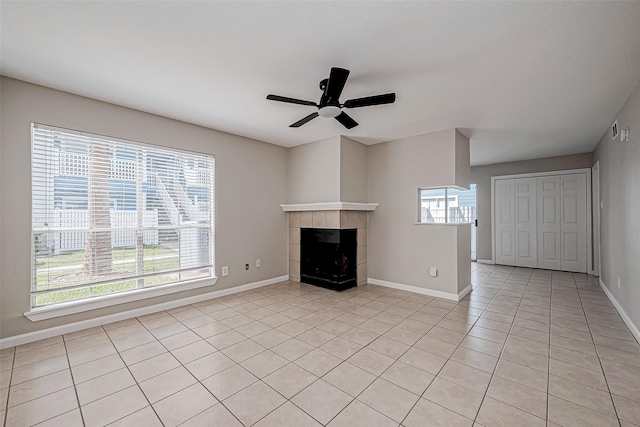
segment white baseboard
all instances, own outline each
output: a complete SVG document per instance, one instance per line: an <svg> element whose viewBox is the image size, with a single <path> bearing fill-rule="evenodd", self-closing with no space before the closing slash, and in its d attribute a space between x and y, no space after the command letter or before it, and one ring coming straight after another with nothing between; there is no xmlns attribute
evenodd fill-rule
<svg viewBox="0 0 640 427"><path fill-rule="evenodd" d="M640 342L640 331L636 325L635 325L622 306L615 298L608 288L605 285L600 277L599 282L600 286L607 296L612 303L618 311L623 320L637 341Z"/></svg>
<svg viewBox="0 0 640 427"><path fill-rule="evenodd" d="M471 291L472 287L470 284L458 294L433 290L420 287L381 280L372 278L367 278L368 283L405 291L407 291L429 296L455 301L459 301L467 294Z"/></svg>
<svg viewBox="0 0 640 427"><path fill-rule="evenodd" d="M78 331L152 313L170 309L207 300L237 293L289 280L289 275L285 275L239 286L175 300L140 308L63 325L0 339L0 349L7 348Z"/></svg>
<svg viewBox="0 0 640 427"><path fill-rule="evenodd" d="M458 294L458 300L456 301L460 301L467 295L472 291L473 287L471 283L461 291Z"/></svg>
<svg viewBox="0 0 640 427"><path fill-rule="evenodd" d="M495 262L493 260L481 259L477 259L476 262L480 264L484 264L495 265Z"/></svg>

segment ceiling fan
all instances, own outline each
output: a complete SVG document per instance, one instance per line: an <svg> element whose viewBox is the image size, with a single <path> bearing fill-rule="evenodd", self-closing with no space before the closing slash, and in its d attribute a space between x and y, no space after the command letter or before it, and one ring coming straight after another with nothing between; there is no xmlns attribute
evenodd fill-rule
<svg viewBox="0 0 640 427"><path fill-rule="evenodd" d="M389 104L395 102L395 93L391 93L347 100L344 104L339 103L339 98L342 92L350 72L349 70L333 67L331 70L329 78L321 81L319 86L323 93L318 103L270 94L266 97L269 100L317 107L318 111L312 113L289 126L295 128L299 127L317 117L334 118L349 130L359 125L357 122L341 109L344 108L355 108L385 104Z"/></svg>

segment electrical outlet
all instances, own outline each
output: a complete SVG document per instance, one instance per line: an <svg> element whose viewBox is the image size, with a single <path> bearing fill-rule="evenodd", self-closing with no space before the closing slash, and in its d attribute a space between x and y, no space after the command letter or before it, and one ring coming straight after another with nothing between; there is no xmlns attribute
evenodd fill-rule
<svg viewBox="0 0 640 427"><path fill-rule="evenodd" d="M617 286L619 290L621 287L620 275L619 277L618 275L617 280Z"/></svg>
<svg viewBox="0 0 640 427"><path fill-rule="evenodd" d="M222 276L228 276L229 273L228 266L224 266L221 268L221 272Z"/></svg>
<svg viewBox="0 0 640 427"><path fill-rule="evenodd" d="M245 263L245 270L247 270L248 271L250 267L251 266L247 263L246 265Z"/></svg>
<svg viewBox="0 0 640 427"><path fill-rule="evenodd" d="M260 268L261 266L261 259L257 259L255 263L256 268Z"/></svg>

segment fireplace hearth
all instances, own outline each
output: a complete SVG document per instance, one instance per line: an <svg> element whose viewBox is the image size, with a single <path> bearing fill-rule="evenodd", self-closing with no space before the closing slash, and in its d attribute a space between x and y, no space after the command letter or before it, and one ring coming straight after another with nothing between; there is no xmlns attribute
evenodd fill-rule
<svg viewBox="0 0 640 427"><path fill-rule="evenodd" d="M339 291L357 286L356 270L357 266L357 229L329 229L301 228L300 233L300 278L301 282Z"/></svg>

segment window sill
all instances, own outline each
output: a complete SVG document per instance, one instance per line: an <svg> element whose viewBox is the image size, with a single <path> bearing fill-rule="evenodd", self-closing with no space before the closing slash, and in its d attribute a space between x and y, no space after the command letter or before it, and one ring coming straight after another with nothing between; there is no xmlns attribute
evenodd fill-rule
<svg viewBox="0 0 640 427"><path fill-rule="evenodd" d="M57 304L40 308L36 308L24 313L24 316L33 322L54 318L97 309L160 296L203 287L215 285L218 279L217 277L210 277L212 278L200 279L173 285L167 285L150 288L136 290L120 294L107 295L93 298L89 300L83 300Z"/></svg>
<svg viewBox="0 0 640 427"><path fill-rule="evenodd" d="M438 223L418 222L414 222L414 225L418 225L437 226L457 226L473 224L472 222L452 223Z"/></svg>

